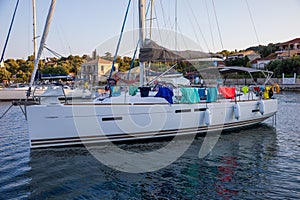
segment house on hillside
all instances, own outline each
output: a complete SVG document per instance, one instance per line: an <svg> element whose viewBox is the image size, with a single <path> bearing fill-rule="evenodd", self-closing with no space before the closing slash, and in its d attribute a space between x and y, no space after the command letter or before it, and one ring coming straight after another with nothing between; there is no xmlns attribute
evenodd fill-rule
<svg viewBox="0 0 300 200"><path fill-rule="evenodd" d="M95 59L81 64L80 75L79 77L82 79L86 80L91 84L96 85L102 82L106 82L108 77L111 70L112 65L112 61L109 61L101 58L97 58ZM118 64L115 63L115 71L118 71Z"/></svg>
<svg viewBox="0 0 300 200"><path fill-rule="evenodd" d="M275 59L267 58L259 58L257 59L256 59L250 62L252 68L257 69L264 70L266 69L266 65Z"/></svg>
<svg viewBox="0 0 300 200"><path fill-rule="evenodd" d="M280 51L274 52L277 54L277 58L279 59L283 59L295 56L300 56L300 38L296 38L292 40L286 42L280 43L277 46L279 47Z"/></svg>
<svg viewBox="0 0 300 200"><path fill-rule="evenodd" d="M279 48L281 51L294 50L300 49L300 38L298 38L282 43L280 43L278 44Z"/></svg>
<svg viewBox="0 0 300 200"><path fill-rule="evenodd" d="M275 53L273 53L271 54L265 58L258 58L250 62L252 68L263 70L267 70L266 66L272 61L276 60L277 58L277 54Z"/></svg>
<svg viewBox="0 0 300 200"><path fill-rule="evenodd" d="M233 60L239 58L243 58L247 56L248 57L250 61L252 61L258 58L260 58L260 55L255 52L256 51L251 50L247 50L247 51L240 52L233 54L230 55L226 58L229 60Z"/></svg>

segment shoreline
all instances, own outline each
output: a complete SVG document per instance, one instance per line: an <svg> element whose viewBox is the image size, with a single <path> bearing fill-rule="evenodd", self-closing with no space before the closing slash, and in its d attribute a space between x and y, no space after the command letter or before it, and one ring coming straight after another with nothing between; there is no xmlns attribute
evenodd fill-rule
<svg viewBox="0 0 300 200"><path fill-rule="evenodd" d="M300 92L300 84L279 84L281 90L284 91L293 91Z"/></svg>

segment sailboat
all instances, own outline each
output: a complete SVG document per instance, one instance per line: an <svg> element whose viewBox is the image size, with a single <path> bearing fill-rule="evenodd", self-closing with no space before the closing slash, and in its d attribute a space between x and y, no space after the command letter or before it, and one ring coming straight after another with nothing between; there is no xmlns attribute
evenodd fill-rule
<svg viewBox="0 0 300 200"><path fill-rule="evenodd" d="M29 87L27 85L21 84L15 84L15 87L10 87L12 86L1 88L0 89L0 100L4 101L17 100L23 100L28 98L26 95L27 92ZM37 48L36 37L36 13L35 0L32 0L33 21L33 42L34 50L33 55L35 59L36 57ZM17 1L17 2L14 13L11 23L5 46L2 54L1 61L1 67L4 67L3 59L4 53L6 46L14 20L15 14L16 13L19 1ZM46 87L44 86L35 86L33 95L40 95L45 91Z"/></svg>
<svg viewBox="0 0 300 200"><path fill-rule="evenodd" d="M277 110L277 99L268 97L270 89L264 89L265 95L259 87L255 86L260 91L251 90L240 92L234 87L226 87L221 84L219 74L240 71L251 73L258 72L249 68L225 67L218 68L213 66L218 59L213 54L194 51L172 51L159 45L153 41L144 37L146 0L139 0L140 60L140 81L139 86L120 87L115 85L116 81L112 81L108 86L109 96L98 96L94 101L74 102L61 102L54 97L46 100L42 99L34 105L27 106L27 118L30 144L30 148L38 148L107 142L124 141L193 135L200 133L206 133L244 127L260 123L276 114ZM213 79L212 83L207 83L205 87L186 85L169 85L165 83L159 86L158 90L153 90L154 84L146 83L144 74L146 61L167 61L186 60L190 62L204 62L207 67L202 69L203 74L207 74L211 71L216 72L217 78L207 75L207 81ZM55 0L52 0L51 9L48 16L53 14ZM49 29L49 20L48 26L45 30ZM269 74L266 79L270 79Z"/></svg>

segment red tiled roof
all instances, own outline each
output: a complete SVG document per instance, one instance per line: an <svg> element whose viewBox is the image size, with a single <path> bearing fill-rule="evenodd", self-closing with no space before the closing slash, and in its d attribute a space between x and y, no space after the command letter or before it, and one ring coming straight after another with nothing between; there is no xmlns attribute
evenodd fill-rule
<svg viewBox="0 0 300 200"><path fill-rule="evenodd" d="M257 63L259 61L263 60L264 61L273 60L276 58L267 57L265 58L257 58L250 62L252 64Z"/></svg>
<svg viewBox="0 0 300 200"><path fill-rule="evenodd" d="M280 45L284 45L296 43L300 43L300 38L295 38L295 39L282 43L280 43Z"/></svg>

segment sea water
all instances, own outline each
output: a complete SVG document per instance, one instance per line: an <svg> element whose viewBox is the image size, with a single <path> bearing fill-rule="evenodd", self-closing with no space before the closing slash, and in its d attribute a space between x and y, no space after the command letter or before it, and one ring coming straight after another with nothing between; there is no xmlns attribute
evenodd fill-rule
<svg viewBox="0 0 300 200"><path fill-rule="evenodd" d="M278 101L278 112L276 118L276 126L272 118L255 127L227 132L221 135L211 152L205 158L199 158L199 151L205 139L204 135L196 137L185 153L170 165L155 171L140 173L129 173L120 171L103 164L98 160L84 147L53 148L49 149L30 150L29 146L27 125L24 116L18 107L13 107L0 121L0 199L148 199L300 199L300 125L299 121L300 113L300 93L285 92L277 95ZM145 143L117 144L120 148L134 152L141 150L147 152L155 151L171 141L154 141ZM10 102L0 102L0 115L10 106ZM106 151L105 145L100 151Z"/></svg>

